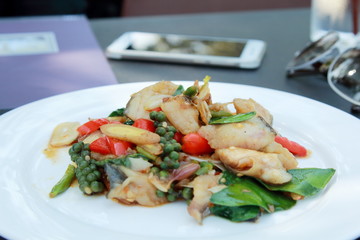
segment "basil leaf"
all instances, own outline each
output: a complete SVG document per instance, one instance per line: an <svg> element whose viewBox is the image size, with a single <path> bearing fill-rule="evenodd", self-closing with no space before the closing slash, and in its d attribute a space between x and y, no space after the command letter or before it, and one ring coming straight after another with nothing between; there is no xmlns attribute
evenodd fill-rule
<svg viewBox="0 0 360 240"><path fill-rule="evenodd" d="M218 192L213 194L210 200L213 204L232 207L239 206L258 206L264 209L268 212L271 212L279 210L285 210L290 208L295 205L296 201L291 199L280 193L276 192L272 192L267 189L253 179L246 177L241 177L239 182L235 183L222 190Z"/></svg>
<svg viewBox="0 0 360 240"><path fill-rule="evenodd" d="M214 205L214 206L210 208L211 213L217 216L219 216L230 220L236 222L255 220L260 214L260 208L257 206L247 206L231 207L218 205Z"/></svg>
<svg viewBox="0 0 360 240"><path fill-rule="evenodd" d="M221 180L220 178L220 183L227 185L229 185L241 182L241 178L239 177L233 173L229 171L224 171Z"/></svg>
<svg viewBox="0 0 360 240"><path fill-rule="evenodd" d="M313 196L324 188L328 183L332 177L335 173L335 169L329 168L330 169L307 168L300 169L292 169L287 171L293 176L291 181L288 183L280 185L275 185L267 184L259 180L266 188L272 191L282 191L295 193L304 196Z"/></svg>
<svg viewBox="0 0 360 240"><path fill-rule="evenodd" d="M213 119L210 120L209 124L213 124L214 125L219 124L236 123L248 120L255 116L256 114L256 112L250 112L246 113L229 116L230 117L224 117Z"/></svg>
<svg viewBox="0 0 360 240"><path fill-rule="evenodd" d="M125 113L125 108L122 108L118 109L110 113L108 117L114 117L121 116L125 116L124 111Z"/></svg>

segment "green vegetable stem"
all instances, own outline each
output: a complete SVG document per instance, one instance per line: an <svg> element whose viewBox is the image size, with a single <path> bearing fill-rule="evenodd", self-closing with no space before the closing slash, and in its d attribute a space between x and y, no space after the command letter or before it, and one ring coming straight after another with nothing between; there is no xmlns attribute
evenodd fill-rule
<svg viewBox="0 0 360 240"><path fill-rule="evenodd" d="M239 114L227 117L223 117L215 119L211 119L209 123L210 124L223 124L232 123L236 123L248 120L252 118L256 115L256 112L247 112L249 113Z"/></svg>
<svg viewBox="0 0 360 240"><path fill-rule="evenodd" d="M192 97L196 95L198 92L198 88L195 86L191 86L187 88L183 93L184 95L188 97Z"/></svg>
<svg viewBox="0 0 360 240"><path fill-rule="evenodd" d="M141 154L147 158L151 160L156 161L157 157L157 156L152 154L148 152L143 148L139 146L136 146L136 148L137 152Z"/></svg>
<svg viewBox="0 0 360 240"><path fill-rule="evenodd" d="M176 96L182 94L184 91L184 87L181 85L179 85L175 92L174 91L173 96Z"/></svg>
<svg viewBox="0 0 360 240"><path fill-rule="evenodd" d="M69 164L66 170L64 175L54 186L49 194L50 198L53 198L62 193L66 191L70 186L75 176L75 168L73 165Z"/></svg>

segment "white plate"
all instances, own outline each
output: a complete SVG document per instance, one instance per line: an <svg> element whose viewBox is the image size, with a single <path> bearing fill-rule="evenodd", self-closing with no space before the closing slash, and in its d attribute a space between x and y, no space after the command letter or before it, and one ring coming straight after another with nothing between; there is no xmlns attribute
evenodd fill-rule
<svg viewBox="0 0 360 240"><path fill-rule="evenodd" d="M312 151L311 157L299 160L301 167L336 168L336 174L326 189L314 197L301 201L292 209L263 216L257 223L233 223L227 220L213 216L206 218L202 226L198 225L187 213L185 203L179 202L154 208L122 206L107 199L103 196L93 197L85 197L75 186L57 198L49 199L48 194L53 185L62 175L70 161L65 151L52 160L46 158L42 152L47 146L48 140L53 129L58 123L66 121L76 121L85 122L88 117L104 117L117 108L124 107L131 94L152 83L146 82L130 84L123 84L90 89L65 94L38 101L13 110L0 117L1 136L0 154L0 235L12 239L128 239L255 239L327 239L351 239L360 236L360 160L359 156L360 142L360 121L354 117L330 106L303 97L268 89L241 85L218 83L210 83L214 102L227 102L236 97L253 98L270 110L274 116L274 126L281 134L302 144ZM192 82L176 82L188 87Z"/></svg>

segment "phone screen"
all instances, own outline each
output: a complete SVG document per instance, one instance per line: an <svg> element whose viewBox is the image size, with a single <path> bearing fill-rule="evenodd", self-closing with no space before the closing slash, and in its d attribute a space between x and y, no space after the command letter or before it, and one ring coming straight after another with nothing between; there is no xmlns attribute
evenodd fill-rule
<svg viewBox="0 0 360 240"><path fill-rule="evenodd" d="M244 49L246 42L218 41L211 40L191 39L185 37L187 36L171 35L165 35L149 33L133 33L131 36L131 41L129 46L128 46L127 50L132 50L160 52L179 53L187 54L204 55L220 56L233 57L239 57Z"/></svg>

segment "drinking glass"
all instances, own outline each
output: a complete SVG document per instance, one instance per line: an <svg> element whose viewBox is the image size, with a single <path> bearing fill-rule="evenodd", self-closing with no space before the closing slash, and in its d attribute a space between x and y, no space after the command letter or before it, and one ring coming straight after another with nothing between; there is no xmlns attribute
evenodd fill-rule
<svg viewBox="0 0 360 240"><path fill-rule="evenodd" d="M344 40L348 39L352 40L358 32L358 28L360 23L359 18L359 6L360 0L312 0L311 10L310 29L310 39L314 41L320 38L330 31L335 31L340 34L340 38Z"/></svg>

